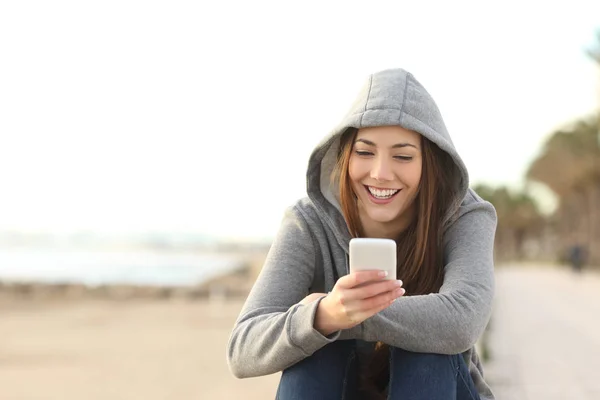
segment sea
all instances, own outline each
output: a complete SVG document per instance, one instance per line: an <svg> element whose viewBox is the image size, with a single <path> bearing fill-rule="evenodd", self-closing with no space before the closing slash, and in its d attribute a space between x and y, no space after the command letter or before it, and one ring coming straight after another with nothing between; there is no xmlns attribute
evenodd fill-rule
<svg viewBox="0 0 600 400"><path fill-rule="evenodd" d="M0 248L0 282L84 284L88 286L119 284L168 287L194 286L217 276L242 268L245 262L240 255L217 254L213 253L205 254L188 251L114 250L88 250L45 247L29 248Z"/></svg>

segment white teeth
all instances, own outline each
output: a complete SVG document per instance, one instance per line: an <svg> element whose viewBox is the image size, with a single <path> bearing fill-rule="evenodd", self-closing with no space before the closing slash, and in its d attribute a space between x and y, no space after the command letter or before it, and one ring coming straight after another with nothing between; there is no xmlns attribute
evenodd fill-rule
<svg viewBox="0 0 600 400"><path fill-rule="evenodd" d="M392 189L381 190L370 187L368 187L369 190L371 194L375 197L385 199L385 198L389 198L396 194L399 190L390 190Z"/></svg>

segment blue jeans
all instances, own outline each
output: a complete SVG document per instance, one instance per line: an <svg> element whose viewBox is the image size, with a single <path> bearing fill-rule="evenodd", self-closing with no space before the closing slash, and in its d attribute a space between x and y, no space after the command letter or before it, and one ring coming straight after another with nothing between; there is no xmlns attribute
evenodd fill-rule
<svg viewBox="0 0 600 400"><path fill-rule="evenodd" d="M388 399L417 400L480 400L466 364L461 355L447 355L411 352L390 346L390 377L388 389ZM358 386L359 380L359 371L356 353L356 342L352 340L332 342L316 352L311 356L283 371L276 396L276 400L361 400Z"/></svg>

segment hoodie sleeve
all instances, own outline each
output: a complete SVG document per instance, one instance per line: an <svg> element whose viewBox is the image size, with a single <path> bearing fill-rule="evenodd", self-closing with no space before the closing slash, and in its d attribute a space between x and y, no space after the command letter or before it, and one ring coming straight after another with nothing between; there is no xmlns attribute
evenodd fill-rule
<svg viewBox="0 0 600 400"><path fill-rule="evenodd" d="M497 220L495 210L491 204L480 199L470 192L475 201L461 207L460 216L448 229L444 236L444 246L445 272L443 284L439 292L434 294L402 297L395 301L391 306L365 321L363 325L363 339L369 341L380 341L409 351L446 354L456 354L464 352L473 346L483 332L491 314L494 293L493 256L493 246Z"/></svg>
<svg viewBox="0 0 600 400"><path fill-rule="evenodd" d="M228 343L227 352L229 368L236 377L241 378L265 375L281 371L309 356L322 347L338 338L339 332L326 337L313 328L316 311L321 299L306 305L298 304L307 294L313 278L317 255L312 235L303 216L298 208L294 207L287 210L279 231L270 249L262 269L246 301L235 324Z"/></svg>

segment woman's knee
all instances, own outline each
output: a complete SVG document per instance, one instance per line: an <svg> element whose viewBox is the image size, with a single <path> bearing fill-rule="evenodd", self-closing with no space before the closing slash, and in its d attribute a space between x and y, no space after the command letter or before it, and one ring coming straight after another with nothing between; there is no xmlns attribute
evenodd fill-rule
<svg viewBox="0 0 600 400"><path fill-rule="evenodd" d="M422 393L425 397L414 397L420 399L424 398L433 399L447 399L470 400L479 398L466 364L461 354L449 355L430 353L416 353L397 348L391 348L390 359L390 385L393 395L402 395L406 399L412 399L408 393Z"/></svg>
<svg viewBox="0 0 600 400"><path fill-rule="evenodd" d="M427 370L435 369L440 370L444 370L448 369L454 371L458 370L458 358L461 355L449 355L433 353L428 353L412 352L391 346L390 361L392 369L395 367L410 366L411 369L420 368Z"/></svg>
<svg viewBox="0 0 600 400"><path fill-rule="evenodd" d="M357 379L356 354L354 341L336 341L325 346L310 356L284 370L279 385L277 398L282 400L293 399L318 398L342 398L345 392L353 390L353 386Z"/></svg>

